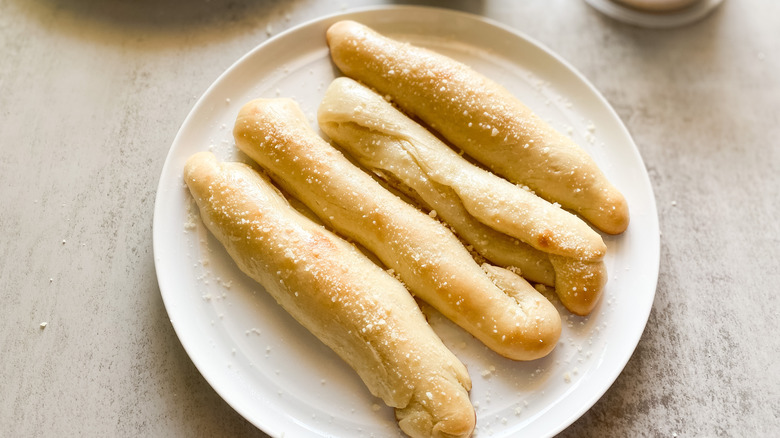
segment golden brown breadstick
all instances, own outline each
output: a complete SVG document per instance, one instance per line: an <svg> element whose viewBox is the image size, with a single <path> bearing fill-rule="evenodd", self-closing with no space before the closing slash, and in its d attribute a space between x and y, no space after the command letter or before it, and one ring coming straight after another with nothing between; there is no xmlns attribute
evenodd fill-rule
<svg viewBox="0 0 780 438"><path fill-rule="evenodd" d="M555 270L556 275L555 286L555 291L561 302L572 313L583 316L590 314L598 302L601 296L607 281L607 274L606 267L603 261L590 262L571 259L550 254L550 260Z"/></svg>
<svg viewBox="0 0 780 438"><path fill-rule="evenodd" d="M242 271L264 286L277 302L299 322L344 359L359 375L371 392L395 409L401 430L413 437L468 437L474 428L475 414L468 395L471 385L466 369L433 332L413 299L399 282L370 261L351 245L295 211L271 184L248 166L238 163L219 163L210 152L194 154L186 163L184 178L199 207L204 223L223 245Z"/></svg>
<svg viewBox="0 0 780 438"><path fill-rule="evenodd" d="M515 360L532 360L548 354L554 347L560 334L560 318L555 309L540 293L533 300L518 302L493 284L453 234L441 224L386 190L315 133L295 102L289 99L258 99L247 104L240 110L234 129L236 144L245 153L270 172L272 177L290 193L305 204L329 226L373 252L384 264L395 270L410 290L498 353Z"/></svg>
<svg viewBox="0 0 780 438"><path fill-rule="evenodd" d="M623 232L629 223L628 207L623 196L607 179L591 157L569 138L556 131L504 88L468 67L448 57L384 37L363 25L350 21L342 21L331 26L327 33L332 59L343 73L391 96L400 107L421 119L452 143L495 172L513 182L526 185L542 197L578 213L604 232L615 234Z"/></svg>

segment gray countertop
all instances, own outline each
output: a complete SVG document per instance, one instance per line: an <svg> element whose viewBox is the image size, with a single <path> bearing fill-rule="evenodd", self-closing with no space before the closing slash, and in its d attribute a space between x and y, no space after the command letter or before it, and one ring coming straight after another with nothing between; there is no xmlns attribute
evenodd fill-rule
<svg viewBox="0 0 780 438"><path fill-rule="evenodd" d="M266 436L229 407L199 374L179 342L168 319L158 287L152 251L152 224L156 187L167 151L182 122L200 95L236 59L271 36L310 19L356 7L395 2L355 1L142 0L0 0L0 146L0 255L0 436ZM671 30L642 29L612 21L579 0L465 1L447 2L447 7L483 15L518 29L559 54L580 71L604 94L632 133L645 162L655 192L662 236L660 272L654 305L644 335L624 371L604 396L560 436L776 436L780 431L780 335L780 268L780 22L780 1L728 0L703 22Z"/></svg>

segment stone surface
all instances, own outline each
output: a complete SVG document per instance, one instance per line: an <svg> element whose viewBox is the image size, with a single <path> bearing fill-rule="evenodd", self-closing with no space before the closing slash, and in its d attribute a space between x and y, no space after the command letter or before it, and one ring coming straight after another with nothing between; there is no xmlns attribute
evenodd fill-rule
<svg viewBox="0 0 780 438"><path fill-rule="evenodd" d="M315 17L360 6L395 2L345 0L340 2L217 0L122 1L118 0L0 0L0 146L0 255L0 436L266 436L234 412L205 382L184 352L167 318L155 277L151 231L156 185L169 145L194 102L217 76L243 54L272 35ZM780 301L776 293L780 278L780 142L780 3L757 0L728 0L705 21L683 28L660 31L635 28L606 18L580 1L464 1L449 2L448 7L480 14L515 27L553 50L582 72L608 99L633 134L648 168L658 204L662 237L660 274L655 302L645 334L622 375L599 402L560 436L775 436L780 430L780 376L776 365L780 348Z"/></svg>

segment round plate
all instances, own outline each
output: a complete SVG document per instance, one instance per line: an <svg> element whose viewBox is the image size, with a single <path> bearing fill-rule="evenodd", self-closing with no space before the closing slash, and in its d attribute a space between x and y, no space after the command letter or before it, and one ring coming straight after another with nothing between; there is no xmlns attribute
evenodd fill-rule
<svg viewBox="0 0 780 438"><path fill-rule="evenodd" d="M642 27L653 28L668 28L681 26L693 23L705 17L720 4L723 0L700 0L696 3L690 6L666 12L661 12L645 11L627 6L616 2L612 0L586 0L587 3L604 14L616 20Z"/></svg>
<svg viewBox="0 0 780 438"><path fill-rule="evenodd" d="M288 316L259 285L241 273L220 245L204 228L181 177L185 160L195 152L208 149L224 160L245 160L235 148L230 131L241 104L258 97L292 97L298 101L314 127L316 109L330 81L339 73L330 61L324 35L329 25L341 19L357 20L391 36L440 51L497 80L557 128L571 135L590 153L629 202L632 218L628 231L619 236L606 236L610 277L602 301L590 318L573 317L563 309L563 333L558 347L545 359L522 363L500 357L433 311L430 322L447 346L468 366L473 382L471 397L477 412L477 435L497 437L553 435L575 421L603 395L625 366L640 339L653 302L659 264L659 235L654 197L643 162L627 130L604 98L576 71L553 53L513 30L473 15L431 8L395 7L364 10L327 17L296 27L258 46L228 69L200 98L177 134L163 168L156 199L154 223L154 252L158 282L172 325L194 364L218 393L246 419L272 436L370 436L385 437L402 436L391 409L372 397L354 372L337 356Z"/></svg>

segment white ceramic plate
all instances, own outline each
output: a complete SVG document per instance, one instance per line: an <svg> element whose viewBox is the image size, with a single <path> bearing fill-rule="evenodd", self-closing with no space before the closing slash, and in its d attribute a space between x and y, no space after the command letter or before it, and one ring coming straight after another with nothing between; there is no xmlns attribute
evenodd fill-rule
<svg viewBox="0 0 780 438"><path fill-rule="evenodd" d="M172 325L194 363L213 388L242 416L272 436L401 437L391 409L372 397L348 366L285 313L258 285L241 273L201 223L181 177L184 162L194 152L209 149L224 160L244 159L235 149L230 130L241 104L256 97L295 97L314 124L314 114L327 85L338 73L329 60L324 34L329 25L345 17L365 23L383 33L443 52L498 80L560 130L568 132L586 148L629 201L632 217L628 231L619 237L606 237L610 278L602 302L589 318L565 316L561 342L549 357L525 364L503 359L435 313L431 324L454 353L468 366L473 380L472 398L478 415L476 436L510 437L522 432L531 436L553 435L572 423L598 400L618 376L634 350L646 324L655 293L659 258L659 234L653 193L642 160L627 130L602 96L575 70L555 55L516 31L479 17L451 11L425 8L393 7L347 13L310 22L275 37L250 52L229 69L203 95L185 121L173 143L163 169L156 199L154 226L154 252L159 285Z"/></svg>

